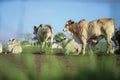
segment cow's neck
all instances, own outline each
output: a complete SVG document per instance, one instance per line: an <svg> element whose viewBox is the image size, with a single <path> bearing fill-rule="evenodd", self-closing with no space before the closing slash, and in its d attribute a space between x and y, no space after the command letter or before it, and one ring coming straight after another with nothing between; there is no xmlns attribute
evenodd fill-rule
<svg viewBox="0 0 120 80"><path fill-rule="evenodd" d="M81 39L79 34L74 34L73 37L74 38L76 42L81 43Z"/></svg>

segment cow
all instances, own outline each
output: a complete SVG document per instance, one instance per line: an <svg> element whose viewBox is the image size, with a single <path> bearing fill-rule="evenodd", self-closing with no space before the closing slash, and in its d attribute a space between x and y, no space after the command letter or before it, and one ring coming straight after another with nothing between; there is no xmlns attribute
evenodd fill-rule
<svg viewBox="0 0 120 80"><path fill-rule="evenodd" d="M45 24L46 25L41 24L38 26L34 26L34 33L33 33L36 37L38 40L40 44L40 52L44 52L44 50L49 39L50 39L50 46L52 46L54 36L53 27L52 29L51 25Z"/></svg>
<svg viewBox="0 0 120 80"><path fill-rule="evenodd" d="M0 41L0 53L2 53L2 43Z"/></svg>
<svg viewBox="0 0 120 80"><path fill-rule="evenodd" d="M115 35L113 37L112 40L114 41L115 44L115 46L117 49L116 49L116 54L120 54L120 29L118 30L116 29ZM118 48L117 48L118 47Z"/></svg>
<svg viewBox="0 0 120 80"><path fill-rule="evenodd" d="M61 43L53 43L52 45L52 49L58 48L59 49L63 47L59 44Z"/></svg>
<svg viewBox="0 0 120 80"><path fill-rule="evenodd" d="M81 53L82 51L83 55L85 55L85 51L87 43L90 44L89 42L92 42L93 39L97 41L98 42L103 38L105 38L107 43L107 54L112 53L112 54L114 53L112 45L112 41L111 39L115 31L115 29L114 20L111 18L103 18L99 19L88 22L84 19L80 20L79 22L75 22L72 20L67 21L67 22L63 30L63 31L67 32L72 35L72 36L75 40L76 42L81 43L82 43L82 48Z"/></svg>
<svg viewBox="0 0 120 80"><path fill-rule="evenodd" d="M10 39L9 40L7 46L7 53L12 53L17 54L22 53L22 48L20 44L20 41L13 38L12 38Z"/></svg>
<svg viewBox="0 0 120 80"><path fill-rule="evenodd" d="M73 38L72 40L66 39L64 42L64 44L66 44L64 48L65 50L65 54L70 55L72 52L72 55L79 55L79 54L81 50L81 48L78 43L75 42Z"/></svg>
<svg viewBox="0 0 120 80"><path fill-rule="evenodd" d="M116 46L120 46L120 30L117 30L115 33L115 44ZM120 48L119 49L120 51Z"/></svg>

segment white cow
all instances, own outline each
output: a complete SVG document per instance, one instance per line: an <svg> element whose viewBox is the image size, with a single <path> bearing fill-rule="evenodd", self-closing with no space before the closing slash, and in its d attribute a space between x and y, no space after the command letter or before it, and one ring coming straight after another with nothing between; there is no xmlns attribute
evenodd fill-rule
<svg viewBox="0 0 120 80"><path fill-rule="evenodd" d="M0 41L0 53L2 53L2 43Z"/></svg>
<svg viewBox="0 0 120 80"><path fill-rule="evenodd" d="M61 43L53 43L52 46L53 50L55 48L61 48L63 47L59 44Z"/></svg>
<svg viewBox="0 0 120 80"><path fill-rule="evenodd" d="M68 56L69 55L72 53L72 55L79 55L80 51L81 53L81 48L79 44L74 41L73 39L71 40L66 39L67 44L65 45L64 50L65 48L65 52Z"/></svg>
<svg viewBox="0 0 120 80"><path fill-rule="evenodd" d="M8 41L8 45L7 48L8 48L7 52L10 53L16 53L17 54L22 52L22 48L20 44L20 41L12 38Z"/></svg>

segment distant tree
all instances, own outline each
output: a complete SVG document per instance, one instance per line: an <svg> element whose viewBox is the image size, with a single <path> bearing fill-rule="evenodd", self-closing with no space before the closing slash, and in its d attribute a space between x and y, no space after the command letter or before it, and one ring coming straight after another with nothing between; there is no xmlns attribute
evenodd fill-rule
<svg viewBox="0 0 120 80"><path fill-rule="evenodd" d="M20 43L23 45L30 45L30 42L25 40Z"/></svg>
<svg viewBox="0 0 120 80"><path fill-rule="evenodd" d="M23 40L24 41L28 41L32 40L33 34L29 33L20 33L22 34L18 34L19 38Z"/></svg>
<svg viewBox="0 0 120 80"><path fill-rule="evenodd" d="M32 40L32 34L28 33L27 33L25 34L24 35L25 41L29 41Z"/></svg>
<svg viewBox="0 0 120 80"><path fill-rule="evenodd" d="M54 40L55 38L56 42L60 42L64 40L65 38L66 40L66 35L64 33L60 32L59 33L55 35Z"/></svg>
<svg viewBox="0 0 120 80"><path fill-rule="evenodd" d="M33 39L31 38L33 38L33 34L29 33L21 33L23 34L19 34L19 38L21 39L21 44L24 45L28 45L32 44Z"/></svg>

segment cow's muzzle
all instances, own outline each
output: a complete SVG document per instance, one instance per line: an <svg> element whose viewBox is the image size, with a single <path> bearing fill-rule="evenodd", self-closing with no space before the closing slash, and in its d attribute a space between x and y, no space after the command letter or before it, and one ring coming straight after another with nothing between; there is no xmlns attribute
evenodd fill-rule
<svg viewBox="0 0 120 80"><path fill-rule="evenodd" d="M67 32L65 31L67 30L63 29L64 32Z"/></svg>

